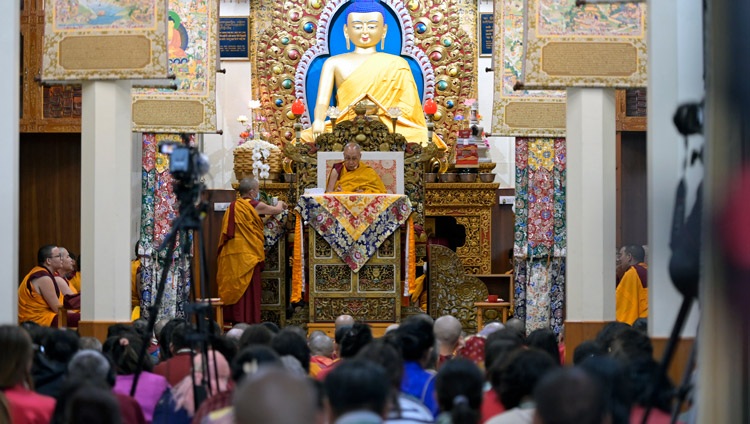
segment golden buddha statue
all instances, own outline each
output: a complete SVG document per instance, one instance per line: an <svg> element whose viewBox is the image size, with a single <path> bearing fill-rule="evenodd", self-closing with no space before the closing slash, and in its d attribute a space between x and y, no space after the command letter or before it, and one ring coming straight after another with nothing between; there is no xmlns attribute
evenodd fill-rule
<svg viewBox="0 0 750 424"><path fill-rule="evenodd" d="M392 121L388 114L388 109L397 108L401 111L396 123L396 131L403 135L407 141L424 145L428 143L426 123L413 74L406 60L399 56L377 51L378 43L383 49L388 27L384 22L385 10L378 0L353 0L345 12L344 35L348 49L352 42L355 47L353 51L333 56L327 59L322 67L313 117L312 129L304 131L302 137L305 141L311 141L324 132L331 130L330 122L325 121L334 85L337 90L336 104L343 112L339 120L354 118L353 106L367 95L373 101L377 104L377 115L384 124L390 126ZM437 147L445 147L444 143L437 137L432 137Z"/></svg>

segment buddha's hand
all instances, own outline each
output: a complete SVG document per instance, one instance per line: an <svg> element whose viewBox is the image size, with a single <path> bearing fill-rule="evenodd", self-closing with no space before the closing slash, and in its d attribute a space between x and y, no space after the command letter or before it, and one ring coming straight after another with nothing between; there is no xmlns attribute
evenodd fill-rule
<svg viewBox="0 0 750 424"><path fill-rule="evenodd" d="M320 135L325 131L325 121L323 120L315 119L312 125L312 129L313 137L316 138Z"/></svg>

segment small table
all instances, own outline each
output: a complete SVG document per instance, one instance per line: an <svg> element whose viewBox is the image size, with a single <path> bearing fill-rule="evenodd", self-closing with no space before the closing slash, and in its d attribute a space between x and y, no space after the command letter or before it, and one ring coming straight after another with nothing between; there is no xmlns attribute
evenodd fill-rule
<svg viewBox="0 0 750 424"><path fill-rule="evenodd" d="M499 318L503 324L506 322L510 306L510 302L475 302L474 305L477 310L476 316L477 322L477 331L480 331L483 327L485 316L489 322L489 320L495 320Z"/></svg>

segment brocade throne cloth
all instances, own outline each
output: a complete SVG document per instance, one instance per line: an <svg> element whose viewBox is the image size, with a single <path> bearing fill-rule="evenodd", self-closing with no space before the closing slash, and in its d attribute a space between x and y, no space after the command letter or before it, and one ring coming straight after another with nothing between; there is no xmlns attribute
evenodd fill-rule
<svg viewBox="0 0 750 424"><path fill-rule="evenodd" d="M331 247L336 254L356 273L375 254L382 243L407 220L412 212L412 206L408 197L404 195L378 194L326 194L322 195L301 195L297 207L301 216Z"/></svg>

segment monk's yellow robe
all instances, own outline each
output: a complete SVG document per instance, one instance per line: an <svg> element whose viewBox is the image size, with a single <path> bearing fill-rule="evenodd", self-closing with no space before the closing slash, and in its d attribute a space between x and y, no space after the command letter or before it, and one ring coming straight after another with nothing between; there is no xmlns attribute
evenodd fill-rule
<svg viewBox="0 0 750 424"><path fill-rule="evenodd" d="M140 259L131 260L131 308L136 308L134 307L140 306L140 293L138 285L138 275L140 271L141 266Z"/></svg>
<svg viewBox="0 0 750 424"><path fill-rule="evenodd" d="M348 171L345 166L333 166L339 173L338 181L336 182L335 189L336 192L356 192L364 194L383 194L387 193L386 188L376 171L367 164L360 162L359 167L352 171ZM330 173L329 179L332 177Z"/></svg>
<svg viewBox="0 0 750 424"><path fill-rule="evenodd" d="M19 323L27 321L32 321L40 325L49 327L57 314L52 310L43 297L41 293L36 292L30 281L41 277L48 276L53 279L58 297L58 305L62 304L63 298L62 292L58 290L54 277L45 267L36 266L25 276L18 289L18 317Z"/></svg>
<svg viewBox="0 0 750 424"><path fill-rule="evenodd" d="M414 77L407 61L401 57L386 53L378 52L373 54L350 75L341 85L336 87L336 103L341 110L362 100L366 93L379 106L377 112L379 119L391 129L392 123L391 118L386 114L389 108L398 107L402 113L399 117L396 124L396 131L405 137L407 141L424 145L428 144L426 120L423 111ZM353 107L337 118L339 122L352 119L356 116ZM308 129L302 133L302 137L305 142L312 142L312 131ZM437 137L433 135L433 142L440 148L445 148L445 143ZM326 132L331 132L331 122L326 121Z"/></svg>
<svg viewBox="0 0 750 424"><path fill-rule="evenodd" d="M255 267L265 259L263 223L250 200L241 198L233 202L225 213L222 224L221 236L217 261L217 284L219 296L225 305L232 305L238 302L250 285Z"/></svg>
<svg viewBox="0 0 750 424"><path fill-rule="evenodd" d="M81 278L80 271L76 271L76 272L70 280L69 281L68 279L69 285L74 294L76 293L80 293L81 289Z"/></svg>
<svg viewBox="0 0 750 424"><path fill-rule="evenodd" d="M646 318L648 315L648 288L646 271L648 266L644 263L640 263L635 266L631 266L624 274L616 288L616 320L624 323L631 324L638 318Z"/></svg>

